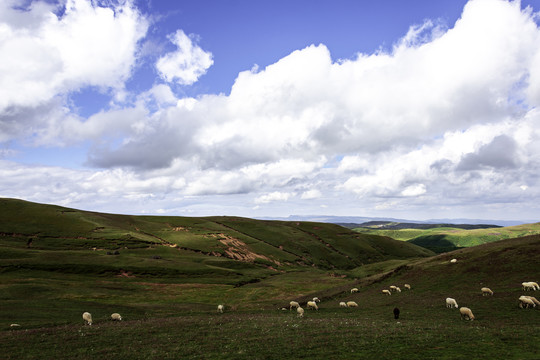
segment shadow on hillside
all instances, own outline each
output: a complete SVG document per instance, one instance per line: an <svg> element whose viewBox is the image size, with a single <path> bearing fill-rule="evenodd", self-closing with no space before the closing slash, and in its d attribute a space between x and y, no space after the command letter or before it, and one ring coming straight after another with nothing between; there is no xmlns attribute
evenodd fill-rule
<svg viewBox="0 0 540 360"><path fill-rule="evenodd" d="M409 242L418 246L420 246L430 250L438 254L452 251L463 248L457 246L450 241L446 239L446 235L427 235L418 237L408 241Z"/></svg>

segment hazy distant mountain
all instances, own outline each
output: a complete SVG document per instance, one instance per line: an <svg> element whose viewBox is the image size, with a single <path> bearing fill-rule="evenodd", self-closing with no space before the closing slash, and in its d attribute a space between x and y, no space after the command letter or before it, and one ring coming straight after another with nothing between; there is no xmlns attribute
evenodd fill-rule
<svg viewBox="0 0 540 360"><path fill-rule="evenodd" d="M434 224L442 223L443 224L480 224L504 226L512 226L537 222L533 220L529 221L497 220L483 219L466 219L462 218L454 219L431 219L423 221L380 217L339 216L321 215L291 215L287 217L269 217L261 218L259 219L272 220L295 221L305 221L322 222L340 224L360 224L372 221L387 221L405 223Z"/></svg>

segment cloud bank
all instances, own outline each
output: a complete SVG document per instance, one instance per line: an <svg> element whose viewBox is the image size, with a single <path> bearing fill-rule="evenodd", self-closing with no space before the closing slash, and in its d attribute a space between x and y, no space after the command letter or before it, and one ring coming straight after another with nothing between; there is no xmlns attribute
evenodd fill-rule
<svg viewBox="0 0 540 360"><path fill-rule="evenodd" d="M128 2L114 9L97 7L81 0L68 1L62 17L56 16L50 4L36 3L24 14L5 5L2 10L17 16L0 18L0 55L13 54L12 60L0 60L0 89L5 89L0 101L0 140L7 141L38 135L43 143L91 142L85 171L63 169L67 192L57 195L68 203L84 198L97 189L102 202L108 197L128 202L146 198L177 212L179 206L193 206L193 199L209 198L222 209L262 209L279 212L294 206L308 212L315 207L328 206L337 214L339 206L356 214L389 213L406 216L408 212L423 216L448 215L467 216L469 211L492 216L524 216L523 206L529 206L537 216L540 210L533 200L539 196L540 120L540 34L537 14L531 9L522 9L520 3L500 0L473 0L467 3L459 20L450 27L431 21L412 26L389 52L359 53L354 58L334 61L325 44L316 44L295 51L263 69L255 68L239 73L230 93L187 98L176 95L167 84L193 84L213 63L212 53L197 46L197 41L180 30L168 37L177 49L158 58L155 69L163 82L129 102L82 119L53 101L58 96L88 85L121 90L137 59L137 45L148 29L148 21ZM20 189L14 182L1 186L19 197L51 201L44 189ZM118 36L110 40L88 31L97 21ZM38 170L18 165L21 182L40 181L26 174ZM33 135L25 133L19 122L23 113L32 121ZM83 66L87 48L97 58L90 67ZM40 52L44 61L27 60L30 49ZM45 118L30 115L38 107L45 108ZM109 47L119 42L126 47L115 53ZM22 26L16 17L32 18ZM90 47L79 50L81 38ZM6 160L2 168L14 165ZM36 169L47 172L47 166Z"/></svg>

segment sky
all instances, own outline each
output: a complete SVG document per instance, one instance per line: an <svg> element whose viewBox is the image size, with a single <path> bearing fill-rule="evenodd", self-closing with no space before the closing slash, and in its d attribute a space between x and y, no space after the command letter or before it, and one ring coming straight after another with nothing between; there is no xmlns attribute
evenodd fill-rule
<svg viewBox="0 0 540 360"><path fill-rule="evenodd" d="M0 196L95 211L129 214L196 216L231 215L259 218L310 215L389 217L408 219L461 218L540 221L540 0L407 0L292 0L255 1L241 0L68 0L56 1L0 0Z"/></svg>

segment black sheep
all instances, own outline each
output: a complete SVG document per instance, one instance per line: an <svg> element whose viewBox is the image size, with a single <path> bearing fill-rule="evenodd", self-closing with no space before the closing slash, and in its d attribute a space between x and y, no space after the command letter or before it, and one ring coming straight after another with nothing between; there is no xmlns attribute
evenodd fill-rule
<svg viewBox="0 0 540 360"><path fill-rule="evenodd" d="M400 313L399 307L398 309L397 307L393 309L394 317L395 319L399 319L399 315Z"/></svg>

